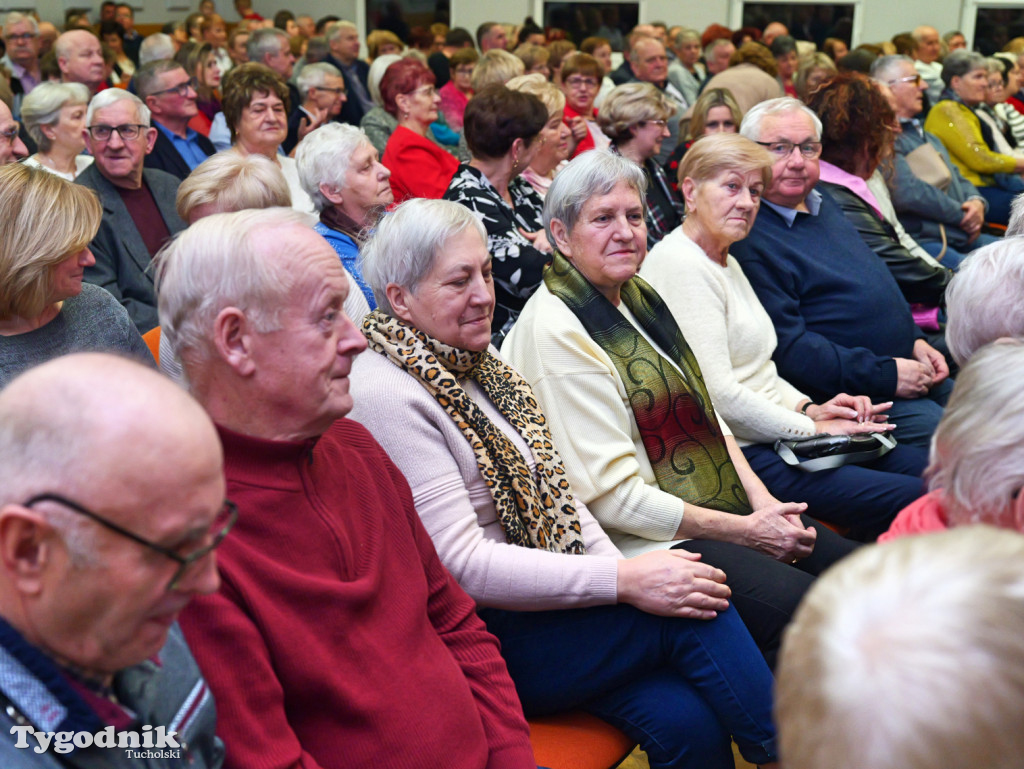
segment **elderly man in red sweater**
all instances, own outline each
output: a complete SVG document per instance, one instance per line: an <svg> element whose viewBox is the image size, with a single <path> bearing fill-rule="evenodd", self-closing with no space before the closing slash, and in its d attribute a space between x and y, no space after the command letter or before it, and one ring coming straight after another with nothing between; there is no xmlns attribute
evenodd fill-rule
<svg viewBox="0 0 1024 769"><path fill-rule="evenodd" d="M350 285L333 249L292 210L276 209L209 216L191 227L162 255L158 269L162 328L183 365L193 393L215 421L224 447L228 492L241 512L235 531L220 550L221 590L194 602L180 622L216 697L229 768L401 767L520 768L535 767L525 719L497 643L474 612L474 604L442 566L416 512L406 481L365 428L342 417L352 408L347 379L353 359L367 344L342 307Z"/></svg>

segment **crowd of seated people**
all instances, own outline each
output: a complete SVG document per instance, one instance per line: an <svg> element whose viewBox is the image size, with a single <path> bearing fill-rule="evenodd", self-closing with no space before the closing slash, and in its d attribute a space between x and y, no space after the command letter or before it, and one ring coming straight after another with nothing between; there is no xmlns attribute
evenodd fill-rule
<svg viewBox="0 0 1024 769"><path fill-rule="evenodd" d="M760 767L799 766L830 737L796 739L786 720L829 711L828 692L785 682L779 719L772 719L775 666L800 670L784 639L827 596L829 571L902 539L983 524L1024 531L1019 471L1024 432L1015 386L1024 374L1024 37L997 51L927 25L855 48L846 28L751 27L589 24L586 30L486 22L473 31L440 23L410 28L394 8L367 35L349 20L279 11L266 20L245 0L223 17L210 0L162 27L136 24L134 7L107 0L96 19L74 8L58 27L21 10L0 18L0 718L4 767L57 765L15 740L63 733L86 766L105 763L99 731L181 727L180 757L206 767L537 767L527 719L583 710L622 732L652 769L731 769L735 754ZM799 451L839 452L824 464L792 458ZM162 766L163 755L141 755L113 765Z"/></svg>

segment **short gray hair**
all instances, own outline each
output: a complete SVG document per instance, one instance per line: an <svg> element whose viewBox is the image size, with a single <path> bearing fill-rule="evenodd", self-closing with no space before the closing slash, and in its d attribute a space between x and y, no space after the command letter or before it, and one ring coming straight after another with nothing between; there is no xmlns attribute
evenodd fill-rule
<svg viewBox="0 0 1024 769"><path fill-rule="evenodd" d="M91 97L88 88L80 83L42 82L23 99L21 110L21 117L29 134L39 147L40 152L47 152L51 149L52 143L42 130L42 127L53 125L59 121L61 111L65 105L87 105Z"/></svg>
<svg viewBox="0 0 1024 769"><path fill-rule="evenodd" d="M863 546L814 582L786 630L777 672L776 705L780 750L786 769L814 769L835 764L838 755L845 766L879 769L1007 769L1024 753L1024 731L1018 727L1024 707L1024 539L1017 533L978 526L965 529L903 538L883 545Z"/></svg>
<svg viewBox="0 0 1024 769"><path fill-rule="evenodd" d="M160 59L141 66L134 75L135 89L140 98L144 100L155 92L159 76L180 69L184 71L185 67L180 63L172 59Z"/></svg>
<svg viewBox="0 0 1024 769"><path fill-rule="evenodd" d="M691 41L700 42L700 33L694 29L684 27L677 31L677 33L673 36L672 41L673 48L677 48L686 42Z"/></svg>
<svg viewBox="0 0 1024 769"><path fill-rule="evenodd" d="M875 80L888 84L888 81L899 64L905 64L914 65L914 61L908 56L901 54L893 54L879 57L871 64L870 75Z"/></svg>
<svg viewBox="0 0 1024 769"><path fill-rule="evenodd" d="M326 36L328 41L332 41L339 36L341 31L344 29L350 29L358 31L358 27L353 22L345 20L340 20L329 25L326 30Z"/></svg>
<svg viewBox="0 0 1024 769"><path fill-rule="evenodd" d="M620 183L625 183L637 192L646 217L647 210L646 201L647 180L643 169L632 161L608 150L591 150L578 156L557 174L546 195L542 219L548 239L552 243L556 242L550 227L552 220L560 220L570 235L585 204L591 197L609 194Z"/></svg>
<svg viewBox="0 0 1024 769"><path fill-rule="evenodd" d="M165 33L155 33L145 37L139 47L139 63L141 67L153 61L173 59L175 54L175 48L173 39Z"/></svg>
<svg viewBox="0 0 1024 769"><path fill-rule="evenodd" d="M1011 205L1011 212L1007 228L1004 235L1006 238L1024 235L1024 192L1016 196Z"/></svg>
<svg viewBox="0 0 1024 769"><path fill-rule="evenodd" d="M961 77L977 69L987 69L986 58L981 54L976 52L964 50L956 50L947 55L943 62L941 77L946 87L951 86L953 77Z"/></svg>
<svg viewBox="0 0 1024 769"><path fill-rule="evenodd" d="M727 38L716 38L708 43L703 50L703 55L706 60L711 57L716 49L724 45L733 45L732 41Z"/></svg>
<svg viewBox="0 0 1024 769"><path fill-rule="evenodd" d="M290 40L286 32L278 28L262 28L252 32L246 46L247 54L251 62L263 63L263 57L268 54L273 55L280 53L280 39Z"/></svg>
<svg viewBox="0 0 1024 769"><path fill-rule="evenodd" d="M1020 385L1024 372L1024 339L1000 339L978 350L958 373L956 385L933 436L930 463L926 473L932 490L941 494L950 524L986 523L1015 529L1013 511L1015 498L1024 485L1024 400L1020 396Z"/></svg>
<svg viewBox="0 0 1024 769"><path fill-rule="evenodd" d="M309 133L298 146L295 157L300 183L303 189L310 197L319 212L332 205L319 189L322 183L342 189L346 188L346 176L352 154L363 144L371 144L363 130L349 124L330 122Z"/></svg>
<svg viewBox="0 0 1024 769"><path fill-rule="evenodd" d="M39 32L39 25L35 18L30 15L24 14L17 11L11 11L5 18L3 22L3 29L6 31L12 24L23 23L28 23L37 36Z"/></svg>
<svg viewBox="0 0 1024 769"><path fill-rule="evenodd" d="M360 268L364 279L372 289L379 308L384 312L394 313L386 295L387 285L394 283L414 293L419 283L431 270L437 255L452 237L470 229L479 233L485 246L487 242L486 230L477 215L464 206L451 201L436 199L413 198L403 203L378 223L375 233L360 251Z"/></svg>
<svg viewBox="0 0 1024 769"><path fill-rule="evenodd" d="M801 112L809 117L814 127L817 139L820 140L822 132L822 125L818 116L802 102L792 97L786 96L761 102L750 109L744 117L740 127L740 134L749 139L756 142L761 140L761 123L765 117L788 114L794 112Z"/></svg>
<svg viewBox="0 0 1024 769"><path fill-rule="evenodd" d="M271 208L210 215L196 222L161 249L153 260L161 331L177 359L184 363L186 373L192 378L191 366L212 356L213 325L218 313L232 305L245 312L260 333L278 328L278 317L293 283L293 277L280 260L269 254L264 244L269 233L288 226L310 226L310 216L285 208Z"/></svg>
<svg viewBox="0 0 1024 769"><path fill-rule="evenodd" d="M342 77L341 73L334 65L324 62L307 64L301 71L296 79L296 84L303 99L307 97L310 88L322 88L328 77Z"/></svg>
<svg viewBox="0 0 1024 769"><path fill-rule="evenodd" d="M602 131L617 145L627 143L633 136L632 127L642 122L656 120L668 120L677 110L675 103L650 82L628 82L612 89L605 97L600 106L597 121Z"/></svg>
<svg viewBox="0 0 1024 769"><path fill-rule="evenodd" d="M126 90L118 88L108 88L96 94L90 101L86 116L87 126L91 126L95 112L110 106L116 102L123 100L131 102L136 106L139 118L139 123L148 127L151 126L151 111L138 96Z"/></svg>
<svg viewBox="0 0 1024 769"><path fill-rule="evenodd" d="M947 316L946 340L954 359L961 365L967 362L978 348L1003 336L1024 336L1024 302L1020 301L1024 293L1024 237L1007 237L971 253L951 281L946 292Z"/></svg>
<svg viewBox="0 0 1024 769"><path fill-rule="evenodd" d="M383 99L380 92L380 83L386 71L390 65L404 58L397 54L385 54L375 58L370 67L367 79L367 87L372 100L378 107L383 107Z"/></svg>
<svg viewBox="0 0 1024 769"><path fill-rule="evenodd" d="M179 185L176 197L176 210L183 221L190 223L194 209L203 205L215 204L221 212L278 207L290 207L292 203L290 190L280 166L274 161L257 153L245 155L228 150L213 155L196 167Z"/></svg>

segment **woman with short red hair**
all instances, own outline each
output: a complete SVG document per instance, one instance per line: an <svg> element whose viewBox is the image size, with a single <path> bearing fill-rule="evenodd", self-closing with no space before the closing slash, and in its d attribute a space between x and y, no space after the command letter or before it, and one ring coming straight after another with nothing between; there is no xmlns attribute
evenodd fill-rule
<svg viewBox="0 0 1024 769"><path fill-rule="evenodd" d="M458 160L439 145L427 138L431 123L437 121L440 98L435 87L436 78L427 66L411 58L405 58L389 66L379 84L384 109L398 119L398 125L387 142L382 162L391 172L390 181L396 204L413 197L440 198L447 188L458 167Z"/></svg>

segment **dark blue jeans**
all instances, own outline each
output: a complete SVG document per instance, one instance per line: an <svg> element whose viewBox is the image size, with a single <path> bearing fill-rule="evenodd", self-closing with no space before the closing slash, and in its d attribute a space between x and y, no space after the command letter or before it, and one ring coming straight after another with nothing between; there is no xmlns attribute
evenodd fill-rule
<svg viewBox="0 0 1024 769"><path fill-rule="evenodd" d="M732 607L711 621L666 618L647 614L626 604L569 610L522 612L487 609L479 611L489 630L498 637L509 670L527 715L541 715L582 708L613 725L638 742L647 753L652 769L734 769L730 735L748 762L759 764L776 760L774 728L771 717L772 675L747 630Z"/></svg>
<svg viewBox="0 0 1024 769"><path fill-rule="evenodd" d="M1007 225L1009 220L1011 204L1017 193L994 186L982 186L977 188L978 192L985 198L989 205L985 218L986 221Z"/></svg>
<svg viewBox="0 0 1024 769"><path fill-rule="evenodd" d="M883 457L866 464L851 464L831 470L809 473L786 464L768 444L758 444L743 448L743 452L751 467L773 495L781 501L807 502L807 516L849 529L848 537L860 541L872 541L887 529L898 512L921 496L924 492L921 476L928 462L928 453L925 449L901 444Z"/></svg>
<svg viewBox="0 0 1024 769"><path fill-rule="evenodd" d="M926 450L930 447L931 437L942 416L949 397L952 393L954 382L948 378L934 387L925 397L914 399L893 399L893 405L889 411L889 422L897 425L895 436L900 443L920 447Z"/></svg>

